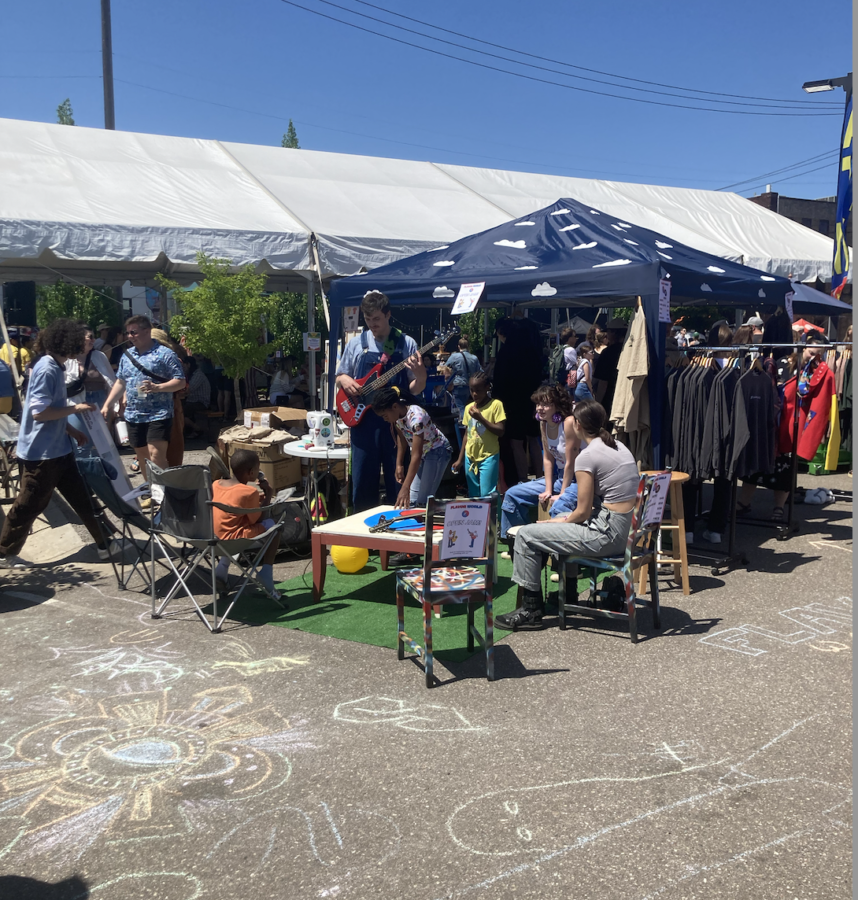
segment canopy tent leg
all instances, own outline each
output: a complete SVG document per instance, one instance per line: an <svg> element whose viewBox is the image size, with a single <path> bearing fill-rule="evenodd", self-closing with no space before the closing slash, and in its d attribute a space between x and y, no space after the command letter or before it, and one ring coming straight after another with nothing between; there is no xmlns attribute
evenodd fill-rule
<svg viewBox="0 0 858 900"><path fill-rule="evenodd" d="M483 364L487 365L491 355L490 323L489 307L485 307L483 310Z"/></svg>
<svg viewBox="0 0 858 900"><path fill-rule="evenodd" d="M648 382L650 405L650 422L654 469L661 469L664 464L662 442L662 421L663 415L662 404L664 395L666 351L667 323L659 322L659 297L658 292L640 297L646 319L647 334L651 355Z"/></svg>
<svg viewBox="0 0 858 900"><path fill-rule="evenodd" d="M308 353L308 383L311 400L311 408L315 410L319 408L318 403L316 377L316 372L315 351L309 348ZM307 293L307 302L308 332L315 332L315 281L314 274L310 273L307 277L308 286Z"/></svg>

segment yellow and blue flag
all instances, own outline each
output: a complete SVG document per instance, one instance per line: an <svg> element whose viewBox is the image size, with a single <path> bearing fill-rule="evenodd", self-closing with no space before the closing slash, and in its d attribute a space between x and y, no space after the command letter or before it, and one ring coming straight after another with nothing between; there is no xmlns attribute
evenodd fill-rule
<svg viewBox="0 0 858 900"><path fill-rule="evenodd" d="M832 285L831 292L834 297L839 298L849 274L849 250L847 240L847 225L852 209L852 150L853 118L852 97L850 93L847 103L841 141L836 211L834 256L832 270Z"/></svg>

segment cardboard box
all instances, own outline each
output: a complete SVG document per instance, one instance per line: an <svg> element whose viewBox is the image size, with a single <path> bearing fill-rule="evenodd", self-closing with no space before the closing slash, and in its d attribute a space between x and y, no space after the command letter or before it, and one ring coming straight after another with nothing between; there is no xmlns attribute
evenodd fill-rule
<svg viewBox="0 0 858 900"><path fill-rule="evenodd" d="M260 469L275 491L288 487L301 484L301 466L299 458L285 457L281 454L279 445L269 446L238 442L231 442L225 446L228 461L237 450L243 449L252 450L260 456Z"/></svg>
<svg viewBox="0 0 858 900"><path fill-rule="evenodd" d="M307 410L281 406L264 407L245 409L243 423L247 427L257 424L266 427L288 429L297 426L302 427L306 433Z"/></svg>

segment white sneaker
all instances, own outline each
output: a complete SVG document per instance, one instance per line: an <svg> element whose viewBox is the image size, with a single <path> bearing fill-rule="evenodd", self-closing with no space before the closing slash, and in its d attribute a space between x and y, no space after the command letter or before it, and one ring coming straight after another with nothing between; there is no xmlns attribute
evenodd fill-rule
<svg viewBox="0 0 858 900"><path fill-rule="evenodd" d="M0 557L0 569L22 569L29 568L32 564L18 556L12 555L4 557Z"/></svg>
<svg viewBox="0 0 858 900"><path fill-rule="evenodd" d="M716 532L710 532L709 530L705 530L702 534L703 539L713 544L720 544L722 539L721 534Z"/></svg>
<svg viewBox="0 0 858 900"><path fill-rule="evenodd" d="M112 557L121 556L125 550L132 547L132 542L127 539L114 539L104 548L98 548L98 555L100 560L105 561Z"/></svg>
<svg viewBox="0 0 858 900"><path fill-rule="evenodd" d="M511 560L512 558L511 554L507 551L503 551L500 555L500 558L506 560Z"/></svg>
<svg viewBox="0 0 858 900"><path fill-rule="evenodd" d="M558 583L560 580L560 574L555 572L550 575L550 581L553 583Z"/></svg>

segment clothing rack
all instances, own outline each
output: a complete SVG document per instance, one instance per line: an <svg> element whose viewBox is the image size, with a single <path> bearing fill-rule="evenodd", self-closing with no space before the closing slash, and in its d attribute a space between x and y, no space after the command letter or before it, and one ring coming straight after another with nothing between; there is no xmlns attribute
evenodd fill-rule
<svg viewBox="0 0 858 900"><path fill-rule="evenodd" d="M791 534L799 529L793 522L795 496L797 488L798 460L797 452L800 403L797 396L793 412L794 417L792 435L790 486L786 522L780 522L750 518L743 519L743 523L755 527L774 528L778 541L788 540ZM784 350L804 350L810 346L818 348L823 351L843 347L852 348L852 342L831 342L815 344L802 342L786 343L762 343L720 346L697 345L689 348L680 348L681 352L701 352L725 354L725 358L734 353L746 354L753 351ZM712 574L717 575L724 567L731 568L738 560L747 566L747 560L743 553L735 554L736 499L738 478L734 474L731 485L731 509L729 527L729 549L725 557L714 552L710 557L695 551L694 555L702 558L723 559L720 565L712 567ZM852 492L834 491L835 501L853 502ZM798 378L798 369L795 374Z"/></svg>

